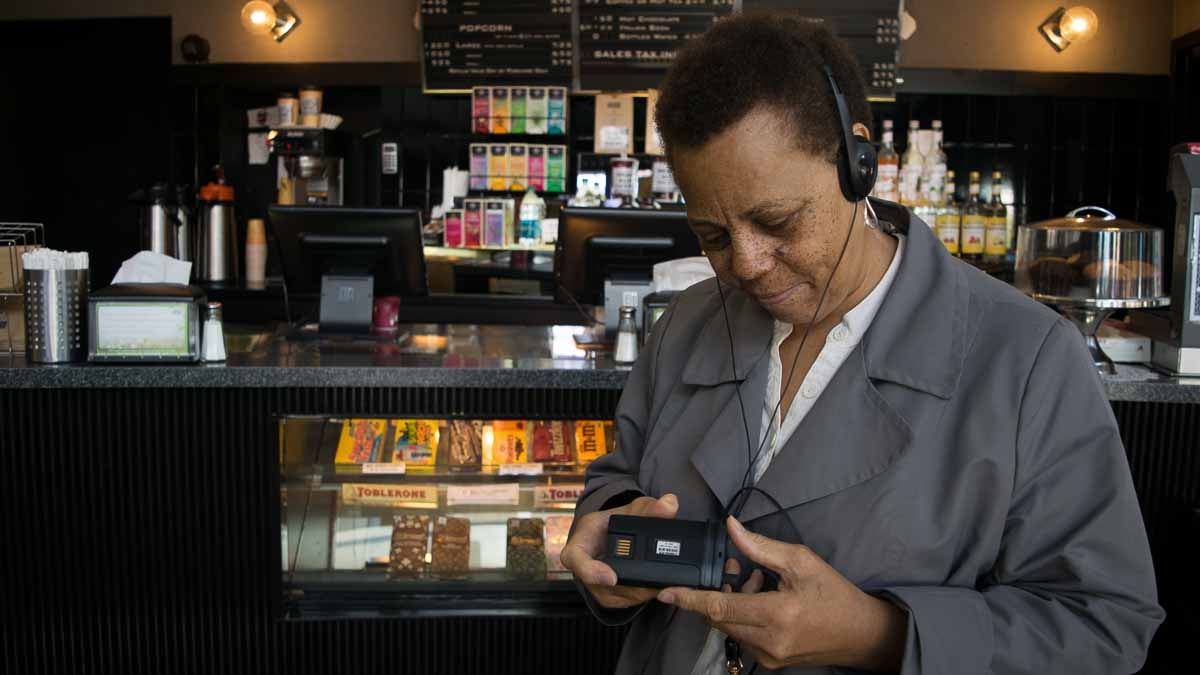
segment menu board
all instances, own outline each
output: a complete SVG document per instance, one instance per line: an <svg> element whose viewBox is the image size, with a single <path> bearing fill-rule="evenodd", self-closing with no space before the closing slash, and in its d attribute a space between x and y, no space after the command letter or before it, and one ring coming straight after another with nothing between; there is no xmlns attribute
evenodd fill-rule
<svg viewBox="0 0 1200 675"><path fill-rule="evenodd" d="M733 11L736 0L578 0L578 38L579 88L586 91L647 89L658 87L677 50L688 40L703 33L715 22Z"/></svg>
<svg viewBox="0 0 1200 675"><path fill-rule="evenodd" d="M893 99L895 91L900 38L899 15L899 0L743 0L742 6L745 11L770 10L793 14L825 24L832 32L847 43L862 68L868 97L879 99Z"/></svg>
<svg viewBox="0 0 1200 675"><path fill-rule="evenodd" d="M572 77L572 0L421 0L422 67L423 87L426 92L467 92L475 85L499 84L570 85Z"/></svg>

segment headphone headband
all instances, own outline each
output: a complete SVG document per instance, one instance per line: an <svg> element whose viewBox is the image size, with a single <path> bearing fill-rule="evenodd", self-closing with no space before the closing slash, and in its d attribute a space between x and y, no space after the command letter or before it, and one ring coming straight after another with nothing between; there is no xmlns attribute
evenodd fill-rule
<svg viewBox="0 0 1200 675"><path fill-rule="evenodd" d="M812 55L821 67L829 84L837 113L841 136L837 162L840 188L846 199L853 202L861 201L869 195L874 185L878 169L876 151L868 139L854 134L846 100L837 83L831 69L818 52L800 38L796 42Z"/></svg>

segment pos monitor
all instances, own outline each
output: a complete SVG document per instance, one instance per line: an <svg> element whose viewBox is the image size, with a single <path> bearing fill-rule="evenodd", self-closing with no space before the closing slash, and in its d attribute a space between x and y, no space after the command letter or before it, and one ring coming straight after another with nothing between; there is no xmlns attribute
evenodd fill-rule
<svg viewBox="0 0 1200 675"><path fill-rule="evenodd" d="M419 211L410 209L270 206L269 217L278 244L286 285L290 293L313 295L319 293L319 331L329 333L365 333L370 331L374 295L423 296L428 294Z"/></svg>
<svg viewBox="0 0 1200 675"><path fill-rule="evenodd" d="M567 207L561 212L554 264L557 300L606 306L606 330L616 331L618 309L626 293L636 293L636 306L640 307L642 298L650 290L654 265L662 261L701 255L698 239L688 226L685 211L573 208Z"/></svg>

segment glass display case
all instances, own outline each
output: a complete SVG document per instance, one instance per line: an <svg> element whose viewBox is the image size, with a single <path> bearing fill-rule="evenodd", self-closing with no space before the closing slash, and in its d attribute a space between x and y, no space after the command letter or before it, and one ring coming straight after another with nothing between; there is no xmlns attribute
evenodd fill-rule
<svg viewBox="0 0 1200 675"><path fill-rule="evenodd" d="M611 421L585 420L350 418L319 416L286 416L279 419L281 510L280 534L282 617L293 619L340 618L351 616L433 616L498 613L520 615L578 611L579 596L558 558L567 536L588 463L611 449L614 439Z"/></svg>

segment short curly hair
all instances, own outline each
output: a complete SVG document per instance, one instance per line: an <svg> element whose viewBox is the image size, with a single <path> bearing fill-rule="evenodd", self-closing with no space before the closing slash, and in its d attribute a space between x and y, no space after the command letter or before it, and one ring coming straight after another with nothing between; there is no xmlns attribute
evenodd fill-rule
<svg viewBox="0 0 1200 675"><path fill-rule="evenodd" d="M850 49L824 26L795 17L776 13L742 14L719 21L704 34L688 43L678 52L660 88L654 119L669 155L674 147L698 148L762 105L782 112L799 148L835 163L841 135L840 121L830 86L821 66L828 66L845 97L851 123L859 122L872 129L872 118L861 70Z"/></svg>

